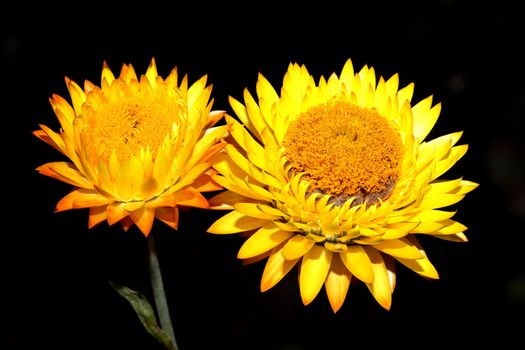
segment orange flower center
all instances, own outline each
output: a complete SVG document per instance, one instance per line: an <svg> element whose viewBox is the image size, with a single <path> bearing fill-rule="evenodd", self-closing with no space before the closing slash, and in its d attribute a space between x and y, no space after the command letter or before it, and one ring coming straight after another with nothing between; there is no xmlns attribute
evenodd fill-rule
<svg viewBox="0 0 525 350"><path fill-rule="evenodd" d="M336 205L341 205L350 198L354 198L354 205L363 203L372 204L387 197L392 191L398 176L400 162L403 148L400 136L390 123L375 110L361 107L345 101L338 100L328 104L316 106L299 115L297 119L290 124L284 139L285 155L291 168L288 175L304 173L303 179L311 182L311 193L333 194L332 202Z"/></svg>
<svg viewBox="0 0 525 350"><path fill-rule="evenodd" d="M172 103L164 98L152 96L127 96L104 103L98 104L84 104L82 112L83 125L82 136L84 145L91 159L107 161L114 151L120 161L128 160L142 149L149 148L154 159L157 150L167 136L172 132L172 128L176 126L179 120L179 108L176 103Z"/></svg>

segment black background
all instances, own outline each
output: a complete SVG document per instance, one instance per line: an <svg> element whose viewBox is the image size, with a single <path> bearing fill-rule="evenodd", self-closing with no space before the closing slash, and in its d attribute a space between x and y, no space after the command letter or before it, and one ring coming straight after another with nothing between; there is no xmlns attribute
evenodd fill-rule
<svg viewBox="0 0 525 350"><path fill-rule="evenodd" d="M143 22L140 11L111 30L65 16L56 29L44 26L31 30L6 30L2 38L3 77L2 148L3 206L0 267L2 298L0 349L161 349L142 328L129 305L110 288L108 279L142 291L149 297L145 239L135 228L126 233L118 226L100 225L88 231L86 209L53 214L55 204L71 187L37 174L34 169L45 162L63 160L57 152L31 135L40 122L58 130L58 124L47 99L53 92L68 98L64 75L81 84L85 78L98 84L103 60L117 73L123 63L132 63L139 74L144 72L153 56L163 77L175 66L188 73L191 83L206 73L214 86L215 108L230 111L227 95L241 99L244 86L254 92L258 71L264 74L278 91L289 61L304 63L316 79L339 71L350 56L357 70L367 63L386 79L398 71L402 86L415 81L415 102L431 94L443 104L442 114L430 137L464 129L463 141L471 146L467 154L447 176L463 176L482 185L458 205L457 219L468 226L469 243L459 244L433 239L421 239L442 279L430 282L400 266L391 311L385 311L375 302L363 283L353 286L342 309L334 316L323 290L310 306L301 305L295 269L268 293L258 292L264 262L244 267L235 257L243 239L236 235L216 236L204 232L221 213L198 210L183 212L178 233L157 222L154 227L176 334L181 350L208 348L297 350L327 348L354 349L360 346L418 348L422 346L469 346L480 343L500 348L521 348L525 297L525 275L522 255L525 209L524 130L525 104L523 37L518 11L503 2L480 6L454 0L426 2L417 6L371 3L361 8L311 7L307 15L301 12L283 13L274 8L261 11L244 8L226 18L202 6L201 12L173 15L156 9L158 23Z"/></svg>

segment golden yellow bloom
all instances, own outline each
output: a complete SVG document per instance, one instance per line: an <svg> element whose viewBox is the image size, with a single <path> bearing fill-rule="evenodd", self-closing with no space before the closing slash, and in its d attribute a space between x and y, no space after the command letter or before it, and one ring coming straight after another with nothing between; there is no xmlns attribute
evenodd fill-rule
<svg viewBox="0 0 525 350"><path fill-rule="evenodd" d="M178 226L178 206L207 208L208 204L201 192L221 189L211 178L210 157L223 148L222 137L227 131L227 126L211 127L223 116L224 112L211 112L211 86L206 86L207 76L203 77L189 87L186 75L179 86L177 68L173 69L165 81L159 76L153 59L147 71L139 80L132 65L124 65L117 80L105 62L102 69L101 88L86 80L83 91L75 82L65 78L73 106L60 96L54 94L50 101L61 126L60 132L56 133L43 124L34 134L69 158L70 162L53 162L42 165L37 170L43 174L73 185L75 189L57 203L57 211L90 207L89 228L105 220L111 225L120 221L125 230L134 224L147 236L151 229L155 217L174 228Z"/></svg>
<svg viewBox="0 0 525 350"><path fill-rule="evenodd" d="M299 282L302 301L306 306L317 296L324 284L332 309L336 312L343 305L352 277L365 283L379 304L389 310L396 279L394 268L395 260L423 276L437 280L438 274L417 239L417 233L454 241L466 242L465 226L451 219L456 212L439 209L455 204L476 187L475 183L461 179L437 180L467 152L467 145L455 146L462 133L458 132L423 142L440 115L440 104L432 106L432 96L412 106L413 83L398 90L398 75L377 81L374 69L365 66L356 74L349 59L339 76L334 74L326 81L322 76L317 86L304 66L290 64L279 95L261 74L256 85L258 104L246 89L244 93L244 105L231 97L230 104L243 124L226 115L234 142L214 157L214 168L220 173L212 178L228 190L212 198L209 205L216 209L234 209L210 226L209 232L220 234L243 232L250 234L237 257L251 263L268 257L261 283L261 290L266 291L280 281L295 265L299 264Z"/></svg>

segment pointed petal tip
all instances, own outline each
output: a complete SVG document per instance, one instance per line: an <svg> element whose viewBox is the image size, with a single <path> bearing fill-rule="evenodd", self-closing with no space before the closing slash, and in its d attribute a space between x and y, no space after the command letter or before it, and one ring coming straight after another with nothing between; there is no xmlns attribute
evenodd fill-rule
<svg viewBox="0 0 525 350"><path fill-rule="evenodd" d="M261 280L260 287L260 291L263 293L269 290L270 288L271 290L272 285L270 283L266 282L263 280Z"/></svg>
<svg viewBox="0 0 525 350"><path fill-rule="evenodd" d="M343 304L342 303L337 305L335 305L331 303L330 304L330 305L334 314L335 314L339 311Z"/></svg>
<svg viewBox="0 0 525 350"><path fill-rule="evenodd" d="M209 115L212 116L222 115L226 114L226 111L224 110L214 110L210 112Z"/></svg>
<svg viewBox="0 0 525 350"><path fill-rule="evenodd" d="M301 299L304 306L308 306L315 298L315 296L313 297L307 296L303 296L305 295L301 294Z"/></svg>

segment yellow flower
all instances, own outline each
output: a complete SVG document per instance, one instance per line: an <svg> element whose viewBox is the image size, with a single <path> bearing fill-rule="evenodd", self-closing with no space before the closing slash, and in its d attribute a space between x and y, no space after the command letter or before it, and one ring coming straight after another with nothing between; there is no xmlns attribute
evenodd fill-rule
<svg viewBox="0 0 525 350"><path fill-rule="evenodd" d="M186 75L179 86L177 68L173 69L165 81L159 76L153 59L147 71L139 80L132 65L124 65L117 80L105 62L102 69L101 88L86 80L83 90L74 82L66 78L67 87L71 96L72 106L62 97L55 95L49 100L61 126L60 132L56 133L43 124L34 134L69 158L70 162L53 162L42 165L37 170L41 173L75 186L74 190L58 202L56 211L90 207L89 228L105 220L111 225L120 221L125 230L135 223L146 237L150 232L155 217L176 229L178 224L178 206L207 208L208 204L201 192L222 189L210 178L211 172L209 158L225 145L219 141L227 131L227 126L211 127L223 116L224 112L211 112L211 86L206 87L206 75L189 87Z"/></svg>
<svg viewBox="0 0 525 350"><path fill-rule="evenodd" d="M440 114L440 104L432 106L432 96L412 106L413 83L398 90L398 75L377 81L374 69L365 66L356 74L349 59L339 76L334 74L326 81L322 76L317 86L304 66L291 63L284 77L280 97L263 75L259 75L256 87L258 104L248 91L244 91L244 105L231 97L230 102L241 123L226 115L234 142L214 157L214 167L220 174L212 177L228 190L210 199L212 209L234 209L219 219L209 228L209 232L220 234L244 232L250 235L239 251L237 257L251 263L268 257L261 283L261 290L266 291L280 281L295 265L299 264L299 283L302 300L305 305L313 301L324 285L332 308L336 312L343 305L352 277L365 283L379 304L389 310L396 279L394 259L423 276L437 280L438 274L417 239L416 233L464 243L467 239L463 233L465 226L451 219L456 212L439 209L457 203L478 185L460 178L453 180L437 180L467 152L467 145L455 146L462 133L458 132L423 142Z"/></svg>

